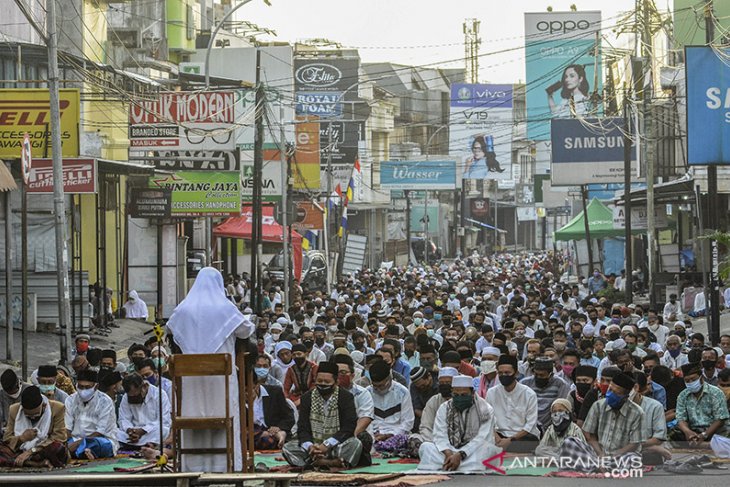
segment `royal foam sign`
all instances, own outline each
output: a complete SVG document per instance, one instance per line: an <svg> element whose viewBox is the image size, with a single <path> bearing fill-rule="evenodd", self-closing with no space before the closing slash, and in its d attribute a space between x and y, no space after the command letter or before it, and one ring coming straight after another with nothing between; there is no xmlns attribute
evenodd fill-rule
<svg viewBox="0 0 730 487"><path fill-rule="evenodd" d="M456 188L456 162L452 160L423 160L419 161L382 161L381 166L381 187L392 189L411 189L444 190Z"/></svg>

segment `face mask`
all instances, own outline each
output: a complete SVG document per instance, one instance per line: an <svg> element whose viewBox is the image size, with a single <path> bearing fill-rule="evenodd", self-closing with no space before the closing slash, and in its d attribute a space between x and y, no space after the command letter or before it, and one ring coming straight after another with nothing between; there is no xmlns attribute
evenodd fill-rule
<svg viewBox="0 0 730 487"><path fill-rule="evenodd" d="M83 401L81 402L86 402L90 401L93 397L97 389L93 388L91 389L79 389L78 392L79 398Z"/></svg>
<svg viewBox="0 0 730 487"><path fill-rule="evenodd" d="M620 337L620 333L617 332L613 332L609 334L609 339L613 341L618 339Z"/></svg>
<svg viewBox="0 0 730 487"><path fill-rule="evenodd" d="M316 387L321 396L327 397L328 396L334 391L334 385L324 385L318 384Z"/></svg>
<svg viewBox="0 0 730 487"><path fill-rule="evenodd" d="M338 331L338 326L336 325L331 325L333 326L328 326L329 331L333 333Z"/></svg>
<svg viewBox="0 0 730 487"><path fill-rule="evenodd" d="M157 385L157 377L154 375L152 375L146 378L146 379L148 383L154 386Z"/></svg>
<svg viewBox="0 0 730 487"><path fill-rule="evenodd" d="M516 331L515 329L515 336L519 338L521 338L525 336L525 330L521 329L517 329Z"/></svg>
<svg viewBox="0 0 730 487"><path fill-rule="evenodd" d="M18 385L18 389L16 393L12 394L7 393L9 394L7 395L11 397L11 398L16 399L20 396L21 392L21 389Z"/></svg>
<svg viewBox="0 0 730 487"><path fill-rule="evenodd" d="M352 379L350 375L345 376L339 375L338 378L338 385L343 388L348 389L351 387L352 383Z"/></svg>
<svg viewBox="0 0 730 487"><path fill-rule="evenodd" d="M492 360L483 360L480 364L480 369L482 374L485 375L496 372L496 361Z"/></svg>
<svg viewBox="0 0 730 487"><path fill-rule="evenodd" d="M626 399L626 396L622 396L617 394L610 390L608 390L606 394L606 404L613 409L620 409L623 405Z"/></svg>
<svg viewBox="0 0 730 487"><path fill-rule="evenodd" d="M702 367L706 370L710 370L714 368L716 364L716 361L710 360L703 360L702 362L701 360Z"/></svg>
<svg viewBox="0 0 730 487"><path fill-rule="evenodd" d="M419 326L423 323L423 319L421 318L414 318L414 324L415 326Z"/></svg>
<svg viewBox="0 0 730 487"><path fill-rule="evenodd" d="M550 378L543 378L535 377L534 380L536 386L541 389L546 387L549 383Z"/></svg>
<svg viewBox="0 0 730 487"><path fill-rule="evenodd" d="M551 413L551 420L553 425L557 427L559 425L565 420L567 419L569 422L570 418L570 417L568 413L564 411L558 411L560 412L555 412Z"/></svg>
<svg viewBox="0 0 730 487"><path fill-rule="evenodd" d="M419 361L420 366L426 369L430 370L433 368L434 362L433 360L431 360L423 359Z"/></svg>
<svg viewBox="0 0 730 487"><path fill-rule="evenodd" d="M144 401L144 397L140 396L134 396L134 397L127 395L129 405L130 404L142 404Z"/></svg>
<svg viewBox="0 0 730 487"><path fill-rule="evenodd" d="M585 396L590 390L592 386L591 384L581 383L577 383L576 386L577 393L582 397L586 397Z"/></svg>
<svg viewBox="0 0 730 487"><path fill-rule="evenodd" d="M574 331L576 332L572 332L571 335L574 339L579 339L581 336L582 331Z"/></svg>
<svg viewBox="0 0 730 487"><path fill-rule="evenodd" d="M628 350L633 352L637 347L637 345L635 344L627 344L627 346L626 346Z"/></svg>
<svg viewBox="0 0 730 487"><path fill-rule="evenodd" d="M681 352L682 351L678 348L676 349L669 349L668 352L672 358L676 358Z"/></svg>
<svg viewBox="0 0 730 487"><path fill-rule="evenodd" d="M565 349L566 347L566 343L564 342L554 342L554 346L556 350L557 351L561 351Z"/></svg>
<svg viewBox="0 0 730 487"><path fill-rule="evenodd" d="M473 402L473 399L471 395L463 395L459 396L454 396L452 399L454 407L459 411L462 412L470 408Z"/></svg>
<svg viewBox="0 0 730 487"><path fill-rule="evenodd" d="M437 320L437 321L442 319L442 314L438 313L435 313L434 315L434 319Z"/></svg>
<svg viewBox="0 0 730 487"><path fill-rule="evenodd" d="M434 336L435 330L431 329L428 329L427 332L427 336L430 338Z"/></svg>
<svg viewBox="0 0 730 487"><path fill-rule="evenodd" d="M85 342L83 343L81 343L77 344L76 349L78 353L82 354L87 352L89 347L89 343Z"/></svg>
<svg viewBox="0 0 730 487"><path fill-rule="evenodd" d="M452 388L451 384L446 384L440 383L438 387L439 392L443 398L450 398L452 393Z"/></svg>
<svg viewBox="0 0 730 487"><path fill-rule="evenodd" d="M649 328L653 331L659 330L658 329L660 325L657 323L654 324L650 325L649 324Z"/></svg>
<svg viewBox="0 0 730 487"><path fill-rule="evenodd" d="M702 388L702 384L699 378L696 380L685 384L687 390L691 393L695 393L699 392Z"/></svg>
<svg viewBox="0 0 730 487"><path fill-rule="evenodd" d="M50 393L55 392L56 386L53 384L47 385L41 384L38 386L41 392L41 393L45 395Z"/></svg>
<svg viewBox="0 0 730 487"><path fill-rule="evenodd" d="M562 368L563 371L565 376L566 377L570 379L573 371L575 368L575 366L571 365L563 365Z"/></svg>
<svg viewBox="0 0 730 487"><path fill-rule="evenodd" d="M600 384L599 387L599 389L604 396L605 396L608 390L609 384Z"/></svg>
<svg viewBox="0 0 730 487"><path fill-rule="evenodd" d="M499 381L503 387L508 387L511 385L515 382L516 378L514 375L500 375L499 377Z"/></svg>
<svg viewBox="0 0 730 487"><path fill-rule="evenodd" d="M306 350L310 350L312 349L314 345L314 341L312 340L305 340L301 343L308 349Z"/></svg>
<svg viewBox="0 0 730 487"><path fill-rule="evenodd" d="M267 378L270 369L266 368L254 367L254 372L257 378L259 379L263 379Z"/></svg>
<svg viewBox="0 0 730 487"><path fill-rule="evenodd" d="M301 366L306 360L306 358L304 357L295 357L293 360L297 366Z"/></svg>

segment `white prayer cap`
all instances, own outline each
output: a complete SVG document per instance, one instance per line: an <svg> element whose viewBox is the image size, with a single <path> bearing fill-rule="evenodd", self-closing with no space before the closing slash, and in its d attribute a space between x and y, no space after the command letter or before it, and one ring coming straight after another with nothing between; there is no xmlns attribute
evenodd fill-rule
<svg viewBox="0 0 730 487"><path fill-rule="evenodd" d="M283 350L291 350L292 348L292 344L288 341L282 341L284 342L279 342L275 347L275 355L279 356L278 355L278 353Z"/></svg>
<svg viewBox="0 0 730 487"><path fill-rule="evenodd" d="M345 296L340 296L338 299L338 303L340 304L344 304L346 301L344 297Z"/></svg>
<svg viewBox="0 0 730 487"><path fill-rule="evenodd" d="M452 383L452 388L458 388L460 387L465 388L469 388L473 389L473 378L469 376L463 375L458 375L453 378Z"/></svg>
<svg viewBox="0 0 730 487"><path fill-rule="evenodd" d="M450 367L444 367L440 368L438 378L444 377L454 377L458 376L458 372L456 368Z"/></svg>
<svg viewBox="0 0 730 487"><path fill-rule="evenodd" d="M594 326L590 324L586 324L583 329L583 335L587 337L593 336L595 330Z"/></svg>
<svg viewBox="0 0 730 487"><path fill-rule="evenodd" d="M481 354L482 356L487 355L492 355L499 356L501 355L501 351L496 347L495 347L489 346L491 347L484 347L482 350Z"/></svg>
<svg viewBox="0 0 730 487"><path fill-rule="evenodd" d="M285 317L281 317L277 319L276 323L280 324L280 325L284 326L288 325L288 321Z"/></svg>
<svg viewBox="0 0 730 487"><path fill-rule="evenodd" d="M282 325L277 322L273 324L272 325L270 329L272 330L270 331L279 330L277 331L282 331L283 329Z"/></svg>
<svg viewBox="0 0 730 487"><path fill-rule="evenodd" d="M626 325L621 328L621 333L628 332L634 332L634 328L630 325Z"/></svg>
<svg viewBox="0 0 730 487"><path fill-rule="evenodd" d="M160 355L167 357L170 355L164 347L156 346L151 350L151 354L156 352Z"/></svg>
<svg viewBox="0 0 730 487"><path fill-rule="evenodd" d="M243 314L248 315L252 314L253 312L251 308L249 307L248 307L244 309Z"/></svg>
<svg viewBox="0 0 730 487"><path fill-rule="evenodd" d="M350 351L350 355L353 360L354 363L358 364L362 364L362 362L365 356L364 356L363 352L356 350L351 352Z"/></svg>

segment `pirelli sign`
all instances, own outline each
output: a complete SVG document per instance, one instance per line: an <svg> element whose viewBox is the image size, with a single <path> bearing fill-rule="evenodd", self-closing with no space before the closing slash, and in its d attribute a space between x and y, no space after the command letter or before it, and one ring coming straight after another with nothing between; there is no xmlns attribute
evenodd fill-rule
<svg viewBox="0 0 730 487"><path fill-rule="evenodd" d="M48 157L52 155L50 124L50 92L46 89L0 89L0 158L20 158L22 144L25 133L29 133L32 147L32 157L37 158ZM79 133L80 103L79 90L73 89L61 89L59 101L61 120L62 156L67 157L79 157Z"/></svg>

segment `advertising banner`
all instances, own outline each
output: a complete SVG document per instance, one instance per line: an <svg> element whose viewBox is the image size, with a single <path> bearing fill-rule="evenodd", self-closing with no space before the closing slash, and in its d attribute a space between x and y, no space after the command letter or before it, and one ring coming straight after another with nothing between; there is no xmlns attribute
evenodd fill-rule
<svg viewBox="0 0 730 487"><path fill-rule="evenodd" d="M689 165L717 165L730 164L730 70L727 59L730 49L717 48L718 52L709 47L685 47L686 65L687 121L688 161Z"/></svg>
<svg viewBox="0 0 730 487"><path fill-rule="evenodd" d="M320 158L322 166L321 191L327 191L327 176L325 171L328 158L331 150L332 182L333 191L339 183L343 191L347 186L356 160L359 154L359 141L365 138L365 129L364 122L320 122ZM329 143L331 139L331 149ZM329 131L331 125L331 134Z"/></svg>
<svg viewBox="0 0 730 487"><path fill-rule="evenodd" d="M295 137L296 143L294 160L291 168L293 179L293 189L306 190L315 190L320 188L320 133L319 122L308 122L298 121L296 124L296 130Z"/></svg>
<svg viewBox="0 0 730 487"><path fill-rule="evenodd" d="M490 209L489 204L489 200L485 198L470 199L470 213L473 218L484 218L488 216Z"/></svg>
<svg viewBox="0 0 730 487"><path fill-rule="evenodd" d="M129 128L130 150L143 150L151 148L164 148L181 151L210 151L231 150L235 149L235 106L241 93L232 92L172 92L162 93L154 99L130 103Z"/></svg>
<svg viewBox="0 0 730 487"><path fill-rule="evenodd" d="M324 212L311 201L296 201L294 204L296 212L296 218L291 227L298 232L302 233L308 230L320 230L324 229Z"/></svg>
<svg viewBox="0 0 730 487"><path fill-rule="evenodd" d="M592 183L624 183L624 122L622 118L604 118L602 119L555 119L551 121L551 139L552 153L551 176L552 186L582 185ZM636 163L636 147L632 151L633 173L631 178L638 178L638 169Z"/></svg>
<svg viewBox="0 0 730 487"><path fill-rule="evenodd" d="M441 160L423 160L419 161L382 161L381 166L381 187L387 189L407 189L440 190L456 189L456 162Z"/></svg>
<svg viewBox="0 0 730 487"><path fill-rule="evenodd" d="M463 179L484 179L507 180L511 179L512 135L513 123L513 92L512 85L457 84L451 85L449 154L459 157L459 163L463 173Z"/></svg>
<svg viewBox="0 0 730 487"><path fill-rule="evenodd" d="M134 218L167 218L171 216L171 199L172 191L167 189L130 188L130 203L128 207L130 216Z"/></svg>
<svg viewBox="0 0 730 487"><path fill-rule="evenodd" d="M149 187L153 189L168 189L172 191L171 202L171 213L172 217L229 216L238 216L241 211L241 178L239 172L222 172L180 171L173 174L155 176L149 178Z"/></svg>
<svg viewBox="0 0 730 487"><path fill-rule="evenodd" d="M357 100L357 89L353 87L359 79L359 58L295 58L294 67L296 111L297 116L315 116L331 118L339 118L342 114L343 101Z"/></svg>
<svg viewBox="0 0 730 487"><path fill-rule="evenodd" d="M96 159L76 159L64 158L62 166L63 170L63 185L65 193L78 194L96 193L97 189L96 164ZM27 185L26 187L29 194L36 193L52 193L54 184L53 173L53 163L52 159L33 159L31 168L29 172Z"/></svg>
<svg viewBox="0 0 730 487"><path fill-rule="evenodd" d="M52 155L50 127L50 95L48 89L0 89L0 158L20 158L24 136L28 132L31 143L33 156L43 156L47 145L49 147L48 156ZM79 147L80 95L77 89L59 89L59 103L61 123L61 130L62 152L63 157L79 157Z"/></svg>
<svg viewBox="0 0 730 487"><path fill-rule="evenodd" d="M157 169L170 170L201 170L224 171L240 171L240 152L235 148L231 150L201 151L187 151L165 150L137 151L129 150L129 161L147 164L153 164Z"/></svg>
<svg viewBox="0 0 730 487"><path fill-rule="evenodd" d="M631 226L633 230L647 229L648 216L647 207L642 207L636 208L632 207L631 216ZM668 224L666 206L662 205L654 207L654 222L655 228L667 228ZM625 207L621 206L614 206L612 210L613 212L613 229L621 229L625 228Z"/></svg>
<svg viewBox="0 0 730 487"><path fill-rule="evenodd" d="M267 202L277 202L281 200L283 190L281 168L280 154L278 148L267 148L265 143L263 154L262 177L261 187L262 189L262 201ZM243 162L242 171L243 176L242 185L242 198L244 203L251 203L253 199L253 188L254 184L253 173L253 159Z"/></svg>
<svg viewBox="0 0 730 487"><path fill-rule="evenodd" d="M527 132L527 138L531 140L547 140L551 137L549 119L600 115L600 108L593 105L590 95L594 92L601 93L602 83L600 55L596 57L600 52L601 11L587 11L583 12L542 12L525 14L525 28Z"/></svg>

